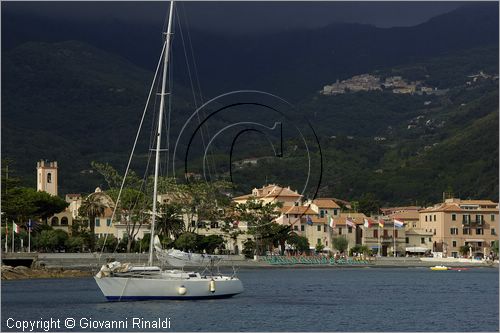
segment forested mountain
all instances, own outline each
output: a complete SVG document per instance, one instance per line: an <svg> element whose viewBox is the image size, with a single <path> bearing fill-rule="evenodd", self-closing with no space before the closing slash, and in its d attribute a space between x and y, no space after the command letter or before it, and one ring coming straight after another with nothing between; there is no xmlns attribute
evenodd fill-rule
<svg viewBox="0 0 500 333"><path fill-rule="evenodd" d="M208 96L236 88L255 88L277 93L293 101L299 113L309 121L319 136L324 157L324 171L320 195L358 199L371 192L384 203L420 203L436 201L449 188L462 197L484 197L498 200L498 80L491 77L498 74L498 8L496 3L459 9L414 27L383 29L357 24L334 24L326 28L281 33L268 36L210 36L201 32L192 32L203 92ZM131 147L153 74L150 70L159 53L157 40L153 37L143 39L142 33L157 35L158 27L147 27L130 34L118 34L115 43L105 43L120 24L107 23L98 34L91 33L81 23L73 26L66 22L67 29L55 29L41 18L32 21L40 28L28 35L30 24L7 13L1 22L10 28L2 30L2 144L3 158L13 158L16 169L27 185L34 185L36 160L44 158L59 161L61 193L90 191L104 180L88 172L91 161L109 162L121 171ZM399 75L410 81L421 80L427 85L446 91L443 95L394 94L389 90L326 96L317 93L324 85L362 73L384 76ZM267 181L287 182L298 188L301 182L289 166L303 161L288 155L280 159L263 159L257 166L240 168L235 173L239 193ZM173 136L193 110L187 79L175 68ZM238 158L265 156L269 153L256 146L246 145ZM174 64L182 65L182 45L174 47ZM489 75L469 84L471 75L481 71ZM140 140L141 149L147 150L149 135ZM150 120L144 131L151 128ZM288 141L284 147L294 146ZM136 42L140 47L129 47Z"/></svg>

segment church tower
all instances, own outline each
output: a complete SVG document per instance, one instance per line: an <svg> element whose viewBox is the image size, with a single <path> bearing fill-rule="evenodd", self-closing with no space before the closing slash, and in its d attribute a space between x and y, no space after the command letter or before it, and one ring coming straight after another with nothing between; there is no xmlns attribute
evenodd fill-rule
<svg viewBox="0 0 500 333"><path fill-rule="evenodd" d="M57 196L58 192L58 169L56 161L49 162L49 161L40 160L37 164L37 190L46 192L52 195Z"/></svg>

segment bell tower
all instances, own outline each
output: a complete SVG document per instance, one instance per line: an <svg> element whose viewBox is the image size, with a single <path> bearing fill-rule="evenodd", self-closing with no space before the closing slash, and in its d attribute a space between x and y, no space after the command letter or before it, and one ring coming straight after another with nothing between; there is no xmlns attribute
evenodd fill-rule
<svg viewBox="0 0 500 333"><path fill-rule="evenodd" d="M48 162L48 161L41 160L37 162L37 190L46 192L52 195L57 196L58 192L58 172L57 161Z"/></svg>

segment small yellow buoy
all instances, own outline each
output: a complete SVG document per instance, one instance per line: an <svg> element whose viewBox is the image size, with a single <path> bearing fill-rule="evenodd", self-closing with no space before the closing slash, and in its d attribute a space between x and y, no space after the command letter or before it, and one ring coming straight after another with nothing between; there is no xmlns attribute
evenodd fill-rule
<svg viewBox="0 0 500 333"><path fill-rule="evenodd" d="M209 284L209 291L213 293L214 293L216 289L216 285L214 280L212 279Z"/></svg>
<svg viewBox="0 0 500 333"><path fill-rule="evenodd" d="M187 291L187 290L184 286L180 286L178 289L178 294L181 295L185 295Z"/></svg>

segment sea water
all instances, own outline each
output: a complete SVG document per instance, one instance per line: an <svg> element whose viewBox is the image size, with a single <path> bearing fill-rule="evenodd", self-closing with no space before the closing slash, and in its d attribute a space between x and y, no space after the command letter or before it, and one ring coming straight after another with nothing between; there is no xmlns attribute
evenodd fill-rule
<svg viewBox="0 0 500 333"><path fill-rule="evenodd" d="M273 269L253 269L241 270L238 274L245 287L244 293L228 299L188 301L107 302L92 278L57 279L2 281L2 331L29 331L32 327L36 331L246 331L499 331L499 278L498 269L488 268L472 268L466 271L432 271L427 268L351 268L307 269L277 268Z"/></svg>

